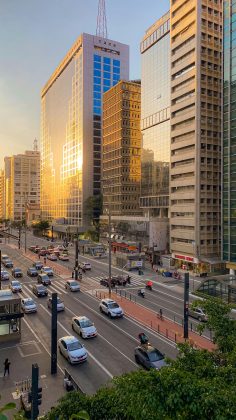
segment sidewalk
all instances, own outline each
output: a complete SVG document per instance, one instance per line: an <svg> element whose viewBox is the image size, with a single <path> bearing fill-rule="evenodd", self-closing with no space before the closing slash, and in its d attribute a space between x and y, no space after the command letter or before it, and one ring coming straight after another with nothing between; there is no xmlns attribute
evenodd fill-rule
<svg viewBox="0 0 236 420"><path fill-rule="evenodd" d="M148 327L172 341L176 343L183 343L186 341L183 336L183 328L179 325L169 320L164 318L161 320L158 314L151 310L124 297L112 292L111 297L113 299L119 303L127 316L137 321L144 326ZM189 337L188 342L195 347L201 349L206 349L210 351L214 350L216 347L211 341L193 332L189 331ZM107 291L96 293L97 298L105 298L109 297Z"/></svg>

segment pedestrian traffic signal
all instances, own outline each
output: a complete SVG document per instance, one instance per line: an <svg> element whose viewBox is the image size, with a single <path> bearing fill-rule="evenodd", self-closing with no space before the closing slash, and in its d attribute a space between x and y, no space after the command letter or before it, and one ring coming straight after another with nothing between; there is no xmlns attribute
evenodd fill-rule
<svg viewBox="0 0 236 420"><path fill-rule="evenodd" d="M42 404L42 387L38 387L37 394L37 404L38 406Z"/></svg>

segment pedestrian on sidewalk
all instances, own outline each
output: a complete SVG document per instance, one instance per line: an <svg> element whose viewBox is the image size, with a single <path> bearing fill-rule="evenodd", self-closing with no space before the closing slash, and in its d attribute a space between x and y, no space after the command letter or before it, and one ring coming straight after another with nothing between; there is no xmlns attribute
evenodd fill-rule
<svg viewBox="0 0 236 420"><path fill-rule="evenodd" d="M72 270L72 280L74 277L74 270Z"/></svg>
<svg viewBox="0 0 236 420"><path fill-rule="evenodd" d="M44 263L46 266L46 261L47 261L45 256L44 259Z"/></svg>
<svg viewBox="0 0 236 420"><path fill-rule="evenodd" d="M8 376L9 376L10 372L9 370L11 362L10 364L10 361L8 359L7 357L4 362L4 378L7 372Z"/></svg>
<svg viewBox="0 0 236 420"><path fill-rule="evenodd" d="M162 309L160 309L159 314L160 319L163 320L163 314Z"/></svg>

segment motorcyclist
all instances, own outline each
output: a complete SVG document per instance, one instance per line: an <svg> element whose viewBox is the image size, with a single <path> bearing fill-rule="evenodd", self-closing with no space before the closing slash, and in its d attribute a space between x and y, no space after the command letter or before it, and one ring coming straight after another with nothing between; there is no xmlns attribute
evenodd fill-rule
<svg viewBox="0 0 236 420"><path fill-rule="evenodd" d="M145 291L142 287L142 289L138 289L138 295L143 296L141 297L145 297Z"/></svg>

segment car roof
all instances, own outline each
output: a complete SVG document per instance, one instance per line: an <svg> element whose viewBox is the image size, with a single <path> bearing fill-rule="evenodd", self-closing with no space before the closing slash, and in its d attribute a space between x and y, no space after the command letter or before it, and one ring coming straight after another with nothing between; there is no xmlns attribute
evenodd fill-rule
<svg viewBox="0 0 236 420"><path fill-rule="evenodd" d="M26 301L33 301L33 298L29 297L25 297L27 298L24 298L21 300Z"/></svg>
<svg viewBox="0 0 236 420"><path fill-rule="evenodd" d="M46 289L44 285L40 284L35 284L34 287L39 288L45 288Z"/></svg>
<svg viewBox="0 0 236 420"><path fill-rule="evenodd" d="M21 283L17 280L12 280L11 282L12 284L15 283Z"/></svg>
<svg viewBox="0 0 236 420"><path fill-rule="evenodd" d="M63 336L65 337L61 337L60 340L64 340L67 344L75 342L78 342L79 341L76 337L72 336Z"/></svg>
<svg viewBox="0 0 236 420"><path fill-rule="evenodd" d="M13 270L16 270L14 271L19 270L21 271L22 269L18 267L14 267Z"/></svg>
<svg viewBox="0 0 236 420"><path fill-rule="evenodd" d="M104 302L109 303L116 303L114 300L107 298L101 300Z"/></svg>
<svg viewBox="0 0 236 420"><path fill-rule="evenodd" d="M73 317L79 320L80 321L84 320L83 321L89 320L89 318L85 316L75 316L77 317Z"/></svg>

